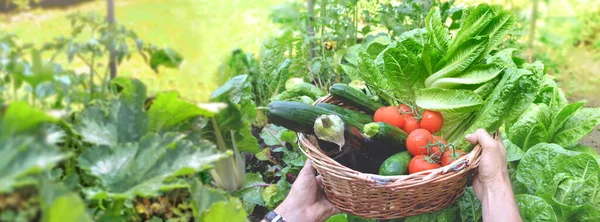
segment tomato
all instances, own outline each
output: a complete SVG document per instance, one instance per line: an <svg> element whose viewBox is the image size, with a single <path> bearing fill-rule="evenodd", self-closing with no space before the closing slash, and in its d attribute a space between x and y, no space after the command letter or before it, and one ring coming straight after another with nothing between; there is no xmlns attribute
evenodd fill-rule
<svg viewBox="0 0 600 222"><path fill-rule="evenodd" d="M413 116L408 114L404 114L403 116L405 121L404 126L401 128L408 134L421 127L420 126L420 125L417 121Z"/></svg>
<svg viewBox="0 0 600 222"><path fill-rule="evenodd" d="M421 122L420 123L420 127L428 130L432 133L434 133L439 132L442 127L443 123L443 118L441 113L439 112L429 110L425 110L422 116Z"/></svg>
<svg viewBox="0 0 600 222"><path fill-rule="evenodd" d="M424 129L417 129L413 131L412 131L407 138L406 143L407 150L414 156L421 155L426 155L428 154L427 150L427 146L429 142L433 140L432 134L428 131Z"/></svg>
<svg viewBox="0 0 600 222"><path fill-rule="evenodd" d="M400 114L404 116L404 115L408 115L409 116L414 117L414 113L412 109L406 105L403 104L399 106L399 108Z"/></svg>
<svg viewBox="0 0 600 222"><path fill-rule="evenodd" d="M445 166L450 164L460 158L466 155L466 154L464 151L460 150L448 149L443 155L441 159L442 166Z"/></svg>
<svg viewBox="0 0 600 222"><path fill-rule="evenodd" d="M374 117L374 121L377 122L384 122L395 126L401 129L404 125L405 121L403 117L400 114L397 107L393 106L387 106L389 107L384 107L380 108L375 112Z"/></svg>
<svg viewBox="0 0 600 222"><path fill-rule="evenodd" d="M439 164L434 162L427 157L423 155L419 155L414 157L413 157L409 163L408 169L409 173L410 174L433 169L439 168L442 166Z"/></svg>

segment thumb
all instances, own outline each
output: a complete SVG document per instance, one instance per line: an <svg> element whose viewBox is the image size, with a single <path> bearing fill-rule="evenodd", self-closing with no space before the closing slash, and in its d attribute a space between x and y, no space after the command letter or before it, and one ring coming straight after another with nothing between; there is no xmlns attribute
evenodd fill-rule
<svg viewBox="0 0 600 222"><path fill-rule="evenodd" d="M494 146L496 142L491 136L488 132L483 129L479 129L473 133L466 136L467 142L468 140L471 144L475 144L479 143L482 147L490 147Z"/></svg>
<svg viewBox="0 0 600 222"><path fill-rule="evenodd" d="M305 163L303 168L301 170L298 175L298 177L310 176L314 176L315 170L312 165L312 161L311 163L310 159L307 159Z"/></svg>

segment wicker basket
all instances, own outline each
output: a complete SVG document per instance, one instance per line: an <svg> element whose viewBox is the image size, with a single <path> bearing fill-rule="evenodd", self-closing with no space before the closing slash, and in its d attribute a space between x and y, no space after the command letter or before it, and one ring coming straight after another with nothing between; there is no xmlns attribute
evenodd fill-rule
<svg viewBox="0 0 600 222"><path fill-rule="evenodd" d="M366 218L389 219L434 212L442 209L454 203L462 194L466 186L467 178L472 170L478 166L481 152L481 148L478 144L470 153L447 166L440 168L408 175L394 176L383 176L358 172L340 164L321 152L316 143L314 136L298 133L298 142L302 151L312 162L317 171L322 177L323 186L328 199L342 211ZM316 101L315 104L322 103L329 103L356 110L355 108L346 106L328 95ZM496 132L493 136L498 139L500 134Z"/></svg>

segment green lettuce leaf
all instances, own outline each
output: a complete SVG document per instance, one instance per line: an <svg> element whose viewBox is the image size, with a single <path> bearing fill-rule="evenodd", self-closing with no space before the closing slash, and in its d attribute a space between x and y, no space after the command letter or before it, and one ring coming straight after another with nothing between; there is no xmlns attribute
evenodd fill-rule
<svg viewBox="0 0 600 222"><path fill-rule="evenodd" d="M438 63L435 68L435 72L425 80L425 86L430 87L436 81L442 78L448 78L453 77L459 74L465 70L471 65L475 63L481 54L485 49L488 43L487 39L472 39L466 42L455 50L449 51Z"/></svg>
<svg viewBox="0 0 600 222"><path fill-rule="evenodd" d="M168 133L162 136L151 134L143 137L139 142L121 143L114 147L100 146L90 147L79 156L79 166L93 176L97 178L101 186L96 188L85 188L84 192L89 198L96 199L114 198L119 199L129 199L137 196L150 197L158 195L160 191L188 187L190 184L178 182L177 180L166 182L167 179L208 169L212 166L212 163L224 157L223 153L218 153L212 144L201 140L196 145L189 141L183 140L182 136L174 133Z"/></svg>
<svg viewBox="0 0 600 222"><path fill-rule="evenodd" d="M549 109L547 105L543 104L532 104L527 110L512 123L507 123L506 127L507 135L511 142L526 151L532 146L544 142L548 142L550 135L548 131L546 123L547 123Z"/></svg>
<svg viewBox="0 0 600 222"><path fill-rule="evenodd" d="M452 43L450 51L452 51L457 48L464 43L477 36L488 24L492 19L494 15L493 9L489 5L485 4L481 4L477 6L470 9L463 13L463 17L461 25Z"/></svg>
<svg viewBox="0 0 600 222"><path fill-rule="evenodd" d="M445 54L448 49L451 39L447 27L443 23L442 19L440 15L439 9L433 7L429 12L426 18L425 23L426 28L431 34L431 38L433 42L435 47L440 53Z"/></svg>
<svg viewBox="0 0 600 222"><path fill-rule="evenodd" d="M548 204L543 198L531 195L525 194L520 194L515 196L516 201L519 208L521 218L525 221L530 222L544 222L557 221L556 215L551 205Z"/></svg>
<svg viewBox="0 0 600 222"><path fill-rule="evenodd" d="M495 78L502 72L503 68L495 64L484 64L480 65L476 65L472 67L460 74L454 77L448 78L443 78L439 79L432 83L430 87L435 88L445 88L449 89L454 88L458 88L462 85L474 85L483 84Z"/></svg>
<svg viewBox="0 0 600 222"><path fill-rule="evenodd" d="M576 152L566 150L555 144L541 143L529 148L521 160L517 168L517 180L526 185L530 194L534 194L536 190L542 187L548 180L543 176L539 176L546 174L554 175L558 167L557 163L564 159L577 154Z"/></svg>
<svg viewBox="0 0 600 222"><path fill-rule="evenodd" d="M585 103L585 101L581 101L579 102L573 103L566 106L559 112L554 115L552 119L552 123L549 128L549 135L554 135L555 132L563 126L565 122L573 116Z"/></svg>
<svg viewBox="0 0 600 222"><path fill-rule="evenodd" d="M396 97L405 101L414 101L417 90L424 87L423 82L425 76L420 74L422 73L417 71L415 65L417 61L416 57L409 52L402 49L392 48L383 52L384 70L384 75L389 82L390 86L394 88Z"/></svg>
<svg viewBox="0 0 600 222"><path fill-rule="evenodd" d="M458 204L460 211L461 221L466 222L475 222L482 221L482 205L474 192L473 187L467 187L465 191L462 196L458 200Z"/></svg>
<svg viewBox="0 0 600 222"><path fill-rule="evenodd" d="M559 128L553 136L550 142L556 143L562 146L568 146L572 145L576 143L582 138L586 135L590 133L596 126L600 124L600 108L582 108L577 111L568 119L564 123L561 128Z"/></svg>
<svg viewBox="0 0 600 222"><path fill-rule="evenodd" d="M478 129L482 128L492 133L507 121L512 120L525 111L532 103L536 95L539 88L540 76L536 75L529 70L517 69L508 69L504 75L501 81L496 87L482 108L478 110L474 118L466 130L462 130L463 136L452 138L450 142L454 144L459 148L470 151L473 146L464 139L465 135L474 132Z"/></svg>

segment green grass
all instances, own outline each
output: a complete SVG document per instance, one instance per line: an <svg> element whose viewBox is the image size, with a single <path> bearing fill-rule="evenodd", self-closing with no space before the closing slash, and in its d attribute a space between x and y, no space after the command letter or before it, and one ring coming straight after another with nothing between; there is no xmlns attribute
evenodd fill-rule
<svg viewBox="0 0 600 222"><path fill-rule="evenodd" d="M184 98L196 101L205 101L215 88L216 73L221 60L235 48L241 48L249 52L257 53L263 40L276 33L276 26L270 22L269 16L271 7L281 2L281 0L256 0L250 1L228 0L120 0L115 3L116 17L117 21L138 33L139 37L145 41L161 46L168 46L177 50L186 58L178 70L170 69L161 69L159 74L155 74L143 61L139 56L134 56L131 60L124 63L119 67L119 75L137 78L146 83L151 94L161 91L178 90ZM2 25L1 30L15 33L25 42L32 42L39 44L58 36L70 33L70 27L66 16L75 12L95 12L104 14L106 10L105 1L96 1L64 9L40 10L18 14L11 17L9 22Z"/></svg>

